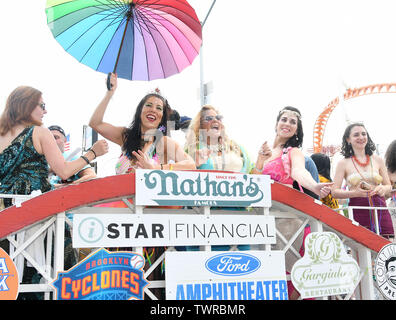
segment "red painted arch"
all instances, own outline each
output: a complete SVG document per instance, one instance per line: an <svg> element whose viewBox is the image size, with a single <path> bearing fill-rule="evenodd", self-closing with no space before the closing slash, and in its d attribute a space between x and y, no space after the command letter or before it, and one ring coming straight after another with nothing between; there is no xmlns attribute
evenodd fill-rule
<svg viewBox="0 0 396 320"><path fill-rule="evenodd" d="M23 202L21 207L12 206L0 212L0 239L1 239L30 225L59 213L90 204L106 200L110 200L129 196L135 193L135 174L129 174L119 175L100 178L74 185L69 185L65 187L45 193L32 199ZM391 242L363 227L352 224L350 220L329 208L323 205L317 203L310 197L296 190L278 183L271 184L272 200L291 207L304 213L324 223L335 230L371 249L377 252L385 245Z"/></svg>

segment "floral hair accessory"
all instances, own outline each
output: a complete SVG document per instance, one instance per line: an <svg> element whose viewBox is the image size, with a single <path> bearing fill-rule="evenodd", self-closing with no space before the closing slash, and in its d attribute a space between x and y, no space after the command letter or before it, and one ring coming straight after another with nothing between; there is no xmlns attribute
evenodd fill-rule
<svg viewBox="0 0 396 320"><path fill-rule="evenodd" d="M148 92L148 94L153 94L157 95L161 97L165 100L166 100L166 97L162 94L161 90L157 87L151 91Z"/></svg>
<svg viewBox="0 0 396 320"><path fill-rule="evenodd" d="M159 130L164 133L165 133L166 129L167 128L163 125L162 125L157 129Z"/></svg>
<svg viewBox="0 0 396 320"><path fill-rule="evenodd" d="M282 115L284 113L288 113L295 116L299 119L301 119L301 114L295 111L284 108L285 109L282 109L279 113L279 115Z"/></svg>

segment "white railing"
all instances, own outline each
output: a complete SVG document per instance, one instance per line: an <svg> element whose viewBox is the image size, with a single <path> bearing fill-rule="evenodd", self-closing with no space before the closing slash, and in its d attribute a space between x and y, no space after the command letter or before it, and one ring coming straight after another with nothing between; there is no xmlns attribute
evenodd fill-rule
<svg viewBox="0 0 396 320"><path fill-rule="evenodd" d="M109 208L85 206L69 212L75 214L91 213L102 214L120 213L141 215L149 213L159 213L171 216L177 214L227 215L232 214L257 215L271 215L275 217L277 229L277 245L250 245L256 250L282 250L294 261L300 258L299 247L296 241L301 238L305 225L309 224L312 232L332 231L337 234L351 254L357 261L361 270L360 281L354 293L348 296L335 296L334 299L347 299L354 298L359 299L372 300L376 298L374 286L372 263L376 253L360 243L346 237L329 226L295 209L273 201L272 208L257 208L247 211L213 210L209 207L194 207L187 209L170 209L152 208L148 209L142 206L131 205L127 198L123 199L129 208ZM23 266L24 259L38 271L42 277L41 283L37 284L22 283L22 277L20 277L20 292L45 292L45 299L53 299L54 288L50 284L55 280L57 273L64 270L64 251L66 218L64 211L46 220L7 237L10 244L10 256L19 266ZM145 290L146 296L152 299L158 299L158 297L152 290L158 288L165 289L165 281L161 279L150 280L150 284ZM299 224L292 233L283 234L277 227L284 221L291 222L285 219L292 219ZM29 248L34 241L46 248L45 253L38 259L29 252ZM159 267L164 259L164 252L152 264L145 272L147 279L158 266ZM211 245L200 246L201 251L211 251ZM143 253L143 247L136 247L132 249L138 253ZM287 272L291 271L293 263L287 266ZM237 246L232 246L230 250L237 250ZM176 250L172 246L165 250ZM320 205L319 201L311 199ZM358 223L352 220L352 224Z"/></svg>
<svg viewBox="0 0 396 320"><path fill-rule="evenodd" d="M369 211L368 214L371 214L371 212L374 212L373 216L374 218L374 232L379 235L380 235L380 229L378 217L378 210L387 210L390 212L396 209L396 208L392 207L380 207L360 206L349 206L345 208L348 210L348 215L349 219L357 223L355 219L354 218L354 212L352 212L356 209L366 209ZM343 208L342 208L338 210L343 210Z"/></svg>

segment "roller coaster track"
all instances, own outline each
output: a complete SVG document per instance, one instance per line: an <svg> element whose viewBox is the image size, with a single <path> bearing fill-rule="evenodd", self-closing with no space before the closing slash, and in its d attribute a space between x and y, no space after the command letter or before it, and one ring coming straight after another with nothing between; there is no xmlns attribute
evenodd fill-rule
<svg viewBox="0 0 396 320"><path fill-rule="evenodd" d="M315 123L313 133L313 149L314 153L318 153L322 152L323 142L324 135L326 126L330 116L334 109L338 106L340 101L338 96L327 105L318 117ZM351 99L367 95L385 93L396 93L396 83L385 83L383 84L377 84L366 86L361 87L353 89L347 89L345 93L343 94L343 98L345 101Z"/></svg>

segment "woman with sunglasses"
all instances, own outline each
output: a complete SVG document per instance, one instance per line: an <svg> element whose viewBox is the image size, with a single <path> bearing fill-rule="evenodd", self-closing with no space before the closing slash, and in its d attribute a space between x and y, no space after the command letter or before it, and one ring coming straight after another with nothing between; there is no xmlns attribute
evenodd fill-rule
<svg viewBox="0 0 396 320"><path fill-rule="evenodd" d="M362 123L351 123L345 130L342 140L341 153L344 157L337 165L334 180L334 184L332 192L333 196L340 199L349 199L349 206L376 207L386 207L385 196L391 192L391 185L384 160L380 156L373 154L376 148L365 127ZM374 210L368 209L353 209L353 218L361 225L375 232L375 214ZM394 230L388 210L378 210L377 213L380 234L387 238L394 237ZM346 190L342 188L342 184L344 180L349 188Z"/></svg>
<svg viewBox="0 0 396 320"><path fill-rule="evenodd" d="M43 117L47 113L41 92L33 87L22 86L15 89L8 97L5 108L0 119L0 193L11 194L29 194L35 190L46 192L52 189L48 179L49 167L60 177L65 180L83 168L97 157L104 154L109 150L106 140L97 141L90 150L78 159L68 162L63 157L50 130L43 127ZM4 206L12 205L10 199L4 199Z"/></svg>
<svg viewBox="0 0 396 320"><path fill-rule="evenodd" d="M185 149L189 155L193 158L198 169L211 170L227 171L248 173L252 170L253 165L246 151L234 141L228 138L223 122L223 116L212 106L205 104L191 122L187 133L186 140Z"/></svg>
<svg viewBox="0 0 396 320"><path fill-rule="evenodd" d="M239 145L228 137L225 131L225 127L223 123L223 117L212 105L205 105L200 110L196 116L191 120L186 137L185 149L190 156L195 159L196 169L206 170L227 171L249 173L253 166L246 151ZM212 250L218 251L223 250L225 251L231 248L227 245L215 245ZM248 245L238 245L238 250L247 250L251 247ZM193 251L199 250L198 246L188 246L186 250ZM238 210L244 208L228 208L229 209ZM221 208L224 210L228 209L226 208Z"/></svg>
<svg viewBox="0 0 396 320"><path fill-rule="evenodd" d="M107 139L119 145L121 148L122 153L116 165L116 173L120 174L133 172L136 168L170 170L184 170L195 169L194 162L173 139L169 138L166 134L167 117L170 112L170 107L167 100L163 96L158 93L150 93L143 97L137 106L133 120L129 127L116 126L104 121L104 115L109 103L117 88L117 75L112 73L110 79L111 89L106 92L105 96L99 104L90 119L89 126Z"/></svg>
<svg viewBox="0 0 396 320"><path fill-rule="evenodd" d="M0 194L30 195L34 191L48 192L52 189L51 185L48 179L49 167L60 177L65 180L79 171L91 161L107 152L108 146L105 140L97 141L90 150L78 159L68 162L64 158L50 130L43 127L43 117L47 113L41 92L33 87L21 86L12 91L7 100L6 105L0 119ZM44 238L35 239L35 250L32 245L26 249L35 259L44 255ZM35 268L25 266L22 279L22 283L32 283L40 278ZM42 299L41 294L27 293L21 293L17 298L22 300L29 299ZM12 202L11 198L0 199L0 209L11 206ZM26 230L26 236L35 232L41 225L36 225ZM7 251L9 250L7 241L1 241L0 246Z"/></svg>

